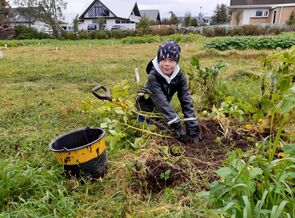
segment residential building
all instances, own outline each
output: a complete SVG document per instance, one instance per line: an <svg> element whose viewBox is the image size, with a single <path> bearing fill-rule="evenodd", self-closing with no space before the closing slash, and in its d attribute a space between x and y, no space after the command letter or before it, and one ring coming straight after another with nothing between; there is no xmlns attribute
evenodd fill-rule
<svg viewBox="0 0 295 218"><path fill-rule="evenodd" d="M17 8L12 8L11 11L10 19L9 19L11 26L15 26L20 25L28 26L32 27L36 29L40 32L50 32L50 27L44 23L45 22L40 21L33 16L30 17L23 14L21 9ZM34 9L38 10L37 8Z"/></svg>
<svg viewBox="0 0 295 218"><path fill-rule="evenodd" d="M278 25L286 24L293 10L295 13L295 0L231 0L230 4L229 9L231 15L230 24L235 26L242 25L256 25L263 24L261 25L270 24L280 24Z"/></svg>
<svg viewBox="0 0 295 218"><path fill-rule="evenodd" d="M155 9L150 9L152 10L140 10L140 13L141 17L145 17L148 18L148 19L153 21L157 24L161 24L161 21L160 14L159 10Z"/></svg>
<svg viewBox="0 0 295 218"><path fill-rule="evenodd" d="M112 0L95 0L87 5L86 9L82 11L81 15L79 17L79 30L91 30L104 29L108 30L115 29L121 29L125 30L130 29L136 29L136 23L138 23L140 19L140 12L137 3L133 3L128 1ZM124 4L122 7L122 2Z"/></svg>

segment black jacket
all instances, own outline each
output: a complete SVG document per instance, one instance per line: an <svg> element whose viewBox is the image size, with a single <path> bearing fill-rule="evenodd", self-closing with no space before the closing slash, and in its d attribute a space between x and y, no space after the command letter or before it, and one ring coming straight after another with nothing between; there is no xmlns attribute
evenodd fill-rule
<svg viewBox="0 0 295 218"><path fill-rule="evenodd" d="M140 92L145 92L149 94L151 101L155 106L157 111L161 113L164 117L168 125L179 122L178 116L173 109L171 103L170 103L173 96L176 92L181 105L185 123L188 129L195 129L197 125L196 117L195 112L189 92L186 79L183 73L180 70L172 80L168 82L155 68L152 62L150 62L147 67L147 73L149 74L147 83L144 88L142 88Z"/></svg>

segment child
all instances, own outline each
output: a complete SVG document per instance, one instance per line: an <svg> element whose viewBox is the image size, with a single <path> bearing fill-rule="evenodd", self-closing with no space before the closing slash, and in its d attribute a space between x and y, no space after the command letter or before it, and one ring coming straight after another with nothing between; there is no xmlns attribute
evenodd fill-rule
<svg viewBox="0 0 295 218"><path fill-rule="evenodd" d="M166 123L175 130L175 137L182 142L195 143L198 139L197 121L191 98L189 92L186 79L184 75L180 70L178 63L180 58L180 52L181 50L179 46L175 41L170 40L160 45L156 56L147 66L146 70L148 74L148 80L145 86L144 86L139 90L136 105L139 110L147 112L153 112L155 108L164 118ZM186 133L181 125L178 115L174 111L170 102L173 96L176 92L181 105L184 116L184 120L186 127ZM149 97L145 98L148 93Z"/></svg>

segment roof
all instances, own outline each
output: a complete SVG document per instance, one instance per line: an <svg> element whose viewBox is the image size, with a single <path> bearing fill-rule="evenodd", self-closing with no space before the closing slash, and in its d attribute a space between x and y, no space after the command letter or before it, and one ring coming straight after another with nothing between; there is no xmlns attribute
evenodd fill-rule
<svg viewBox="0 0 295 218"><path fill-rule="evenodd" d="M141 17L146 17L151 20L158 21L156 20L160 20L160 14L159 10L155 9L152 9L148 10L140 10L140 13Z"/></svg>
<svg viewBox="0 0 295 218"><path fill-rule="evenodd" d="M25 15L22 14L22 9L24 8L13 8L12 7L11 12L10 22L17 23L26 23L33 22L37 19L34 19L34 17L31 18L31 22ZM38 8L35 7L34 10L38 11Z"/></svg>
<svg viewBox="0 0 295 218"><path fill-rule="evenodd" d="M262 5L279 4L286 4L295 3L295 0L231 0L230 5L230 6L241 5Z"/></svg>
<svg viewBox="0 0 295 218"><path fill-rule="evenodd" d="M84 17L84 16L92 7L95 3L100 1L106 7L114 14L116 15L116 17L124 18L128 19L130 16L132 11L138 11L137 13L139 13L139 12L138 7L136 2L129 1L115 0L93 0L88 2L80 14L80 18ZM124 2L123 6L122 3L122 2Z"/></svg>

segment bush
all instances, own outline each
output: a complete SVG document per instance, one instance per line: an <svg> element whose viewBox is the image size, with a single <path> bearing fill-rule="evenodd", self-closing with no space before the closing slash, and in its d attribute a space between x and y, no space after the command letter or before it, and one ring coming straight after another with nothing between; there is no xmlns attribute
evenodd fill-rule
<svg viewBox="0 0 295 218"><path fill-rule="evenodd" d="M98 30L100 31L96 31L95 34L95 39L107 39L109 37L106 31L104 31Z"/></svg>
<svg viewBox="0 0 295 218"><path fill-rule="evenodd" d="M203 28L203 35L207 37L214 37L215 35L214 29L210 28Z"/></svg>
<svg viewBox="0 0 295 218"><path fill-rule="evenodd" d="M256 35L260 35L259 31L259 27L256 25L244 25L240 28L242 28L243 35L247 36ZM263 29L262 27L261 29Z"/></svg>
<svg viewBox="0 0 295 218"><path fill-rule="evenodd" d="M214 29L214 35L217 36L223 36L227 35L227 31L225 27L214 27L213 31Z"/></svg>
<svg viewBox="0 0 295 218"><path fill-rule="evenodd" d="M253 25L242 25L244 26L233 27L235 28L216 27L212 28L208 27L204 27L203 30L203 35L207 37L222 36L248 36L269 35L277 35L283 32L290 31L292 31L292 28L280 27L265 26Z"/></svg>
<svg viewBox="0 0 295 218"><path fill-rule="evenodd" d="M28 27L23 25L18 25L14 28L16 36L14 37L17 39L38 39L49 38L49 35L45 33L39 33L38 30L32 27Z"/></svg>
<svg viewBox="0 0 295 218"><path fill-rule="evenodd" d="M63 38L67 40L77 40L78 38L76 33L74 32L64 32L63 34Z"/></svg>
<svg viewBox="0 0 295 218"><path fill-rule="evenodd" d="M127 32L123 30L112 30L111 32L112 38L119 39L123 38L127 36Z"/></svg>
<svg viewBox="0 0 295 218"><path fill-rule="evenodd" d="M124 31L126 32L126 36L136 36L138 34L136 30L126 30L128 31Z"/></svg>
<svg viewBox="0 0 295 218"><path fill-rule="evenodd" d="M162 36L171 35L176 33L176 30L174 28L168 27L166 28L153 28L152 31L152 35L158 35Z"/></svg>
<svg viewBox="0 0 295 218"><path fill-rule="evenodd" d="M86 31L81 31L79 34L79 38L82 39L89 39L89 33Z"/></svg>
<svg viewBox="0 0 295 218"><path fill-rule="evenodd" d="M238 50L251 49L258 49L256 50L265 49L273 49L280 48L284 49L289 48L293 45L295 45L295 37L285 36L275 36L271 37L270 36L266 37L235 37L220 39L213 40L205 44L205 48L213 48L219 50L240 49Z"/></svg>

